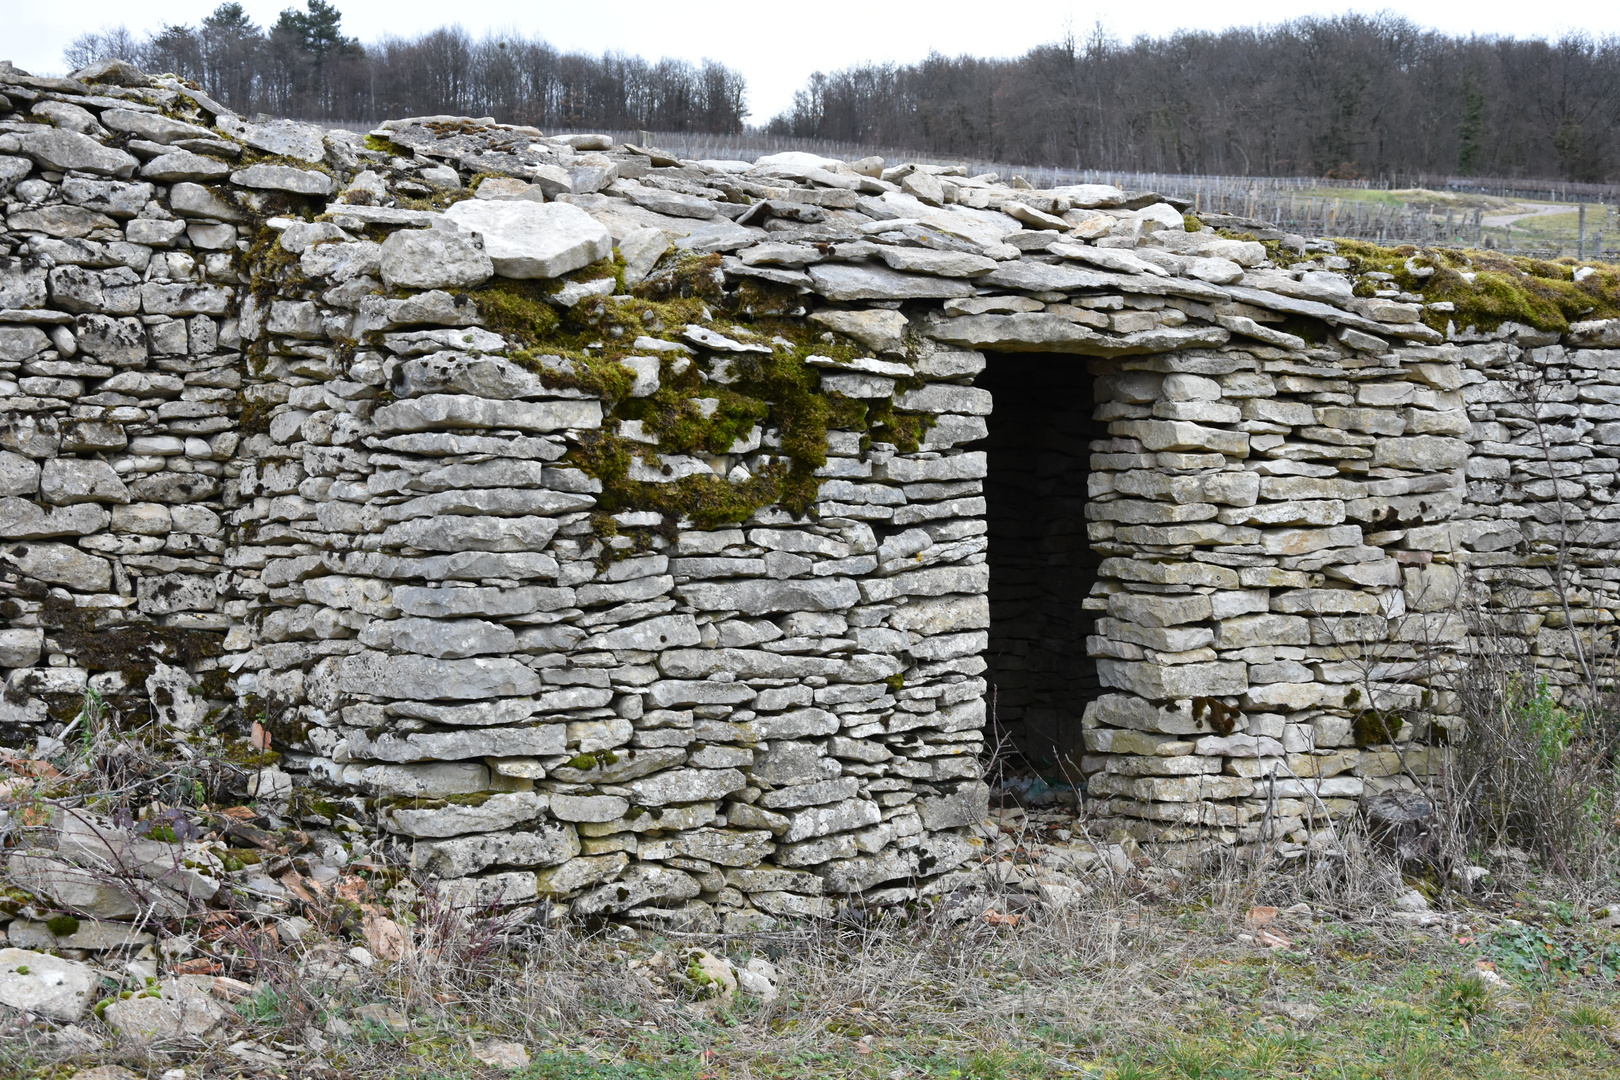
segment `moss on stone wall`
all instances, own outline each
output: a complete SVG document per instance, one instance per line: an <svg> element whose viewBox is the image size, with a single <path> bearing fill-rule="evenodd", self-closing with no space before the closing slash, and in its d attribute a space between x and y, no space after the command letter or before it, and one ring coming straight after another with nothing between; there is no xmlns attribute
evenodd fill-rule
<svg viewBox="0 0 1620 1080"><path fill-rule="evenodd" d="M368 133L364 140L364 146L370 151L383 153L409 160L414 158L414 152L411 148L395 142L383 136Z"/></svg>
<svg viewBox="0 0 1620 1080"><path fill-rule="evenodd" d="M1408 245L1391 248L1356 240L1337 240L1338 252L1351 260L1353 273L1383 272L1392 275L1394 285L1408 292L1421 293L1428 303L1450 302L1454 312L1425 312L1425 323L1443 331L1449 321L1460 329L1494 330L1506 322L1517 322L1543 330L1563 332L1575 321L1620 317L1620 266L1564 260L1548 261L1475 249L1418 248ZM1593 271L1582 280L1574 280L1574 272L1584 264ZM1371 294L1370 281L1357 290Z"/></svg>
<svg viewBox="0 0 1620 1080"><path fill-rule="evenodd" d="M548 386L581 389L602 399L606 415L602 430L583 434L570 462L602 482L600 528L609 529L612 513L641 510L662 513L668 530L684 518L703 528L744 521L761 507L776 504L801 517L813 506L820 483L814 472L826 463L829 429L860 431L864 450L876 439L915 452L927 427L928 416L897 411L889 398L868 402L821 391L819 370L806 361L817 354L848 362L868 351L782 312L802 306L791 292L724 290L718 257L681 253L670 258L630 295L622 295L623 260L605 260L550 282L499 280L471 293L487 326L520 346L511 358L540 375ZM662 353L659 389L648 397L630 397L633 374L619 360L650 351L633 346L641 336L672 340L689 324L704 325L737 340L771 346L771 354L736 354L704 363L682 354ZM634 461L668 472L659 456L680 455L712 460L723 456L726 469L762 450L773 458L766 463L755 457L746 477L695 475L661 483L630 478ZM566 283L598 280L615 276L620 291L560 310L550 300ZM775 444L732 457L730 449L759 426ZM656 445L620 435L620 424L634 420Z"/></svg>
<svg viewBox="0 0 1620 1080"><path fill-rule="evenodd" d="M80 608L55 596L46 596L39 614L40 625L51 631L58 645L81 665L93 671L121 671L127 686L139 688L160 662L193 671L201 660L220 655L224 635L216 631L131 622L122 624L111 620L116 617L101 609Z"/></svg>
<svg viewBox="0 0 1620 1080"><path fill-rule="evenodd" d="M499 279L473 295L485 326L522 346L532 346L550 337L561 323L555 308L546 301L546 296L556 290L547 288L547 282Z"/></svg>

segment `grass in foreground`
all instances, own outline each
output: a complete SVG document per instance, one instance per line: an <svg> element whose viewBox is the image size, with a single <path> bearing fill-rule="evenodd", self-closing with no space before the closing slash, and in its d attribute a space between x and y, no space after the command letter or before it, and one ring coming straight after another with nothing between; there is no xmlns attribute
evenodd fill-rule
<svg viewBox="0 0 1620 1080"><path fill-rule="evenodd" d="M153 1055L111 1043L72 1054L35 1031L15 1031L0 1043L0 1075L65 1080L79 1067L118 1061L151 1078L180 1066L189 1078L244 1075L455 1080L501 1075L527 1080L718 1080L722 1078L1053 1078L1233 1080L1252 1078L1571 1078L1620 1076L1620 932L1596 927L1575 910L1507 897L1417 921L1394 916L1374 900L1284 911L1262 927L1248 925L1252 902L1298 899L1287 879L1241 888L1161 879L1098 892L1067 911L1028 908L1015 926L982 920L983 899L957 907L960 923L938 914L703 943L738 960L770 955L782 970L781 997L769 1005L739 993L727 1003L694 1000L660 961L692 943L650 936L626 942L549 933L523 949L488 952L473 935L340 986L296 980L297 969L264 973L269 990L238 1010L256 1044L283 1056L279 1065L249 1064L215 1046ZM480 1064L472 1049L490 1037L524 1042L534 1059L526 1069L505 1073ZM383 1001L411 1015L406 1034L356 1020L353 1008ZM348 1016L354 1034L316 1041L332 1016Z"/></svg>

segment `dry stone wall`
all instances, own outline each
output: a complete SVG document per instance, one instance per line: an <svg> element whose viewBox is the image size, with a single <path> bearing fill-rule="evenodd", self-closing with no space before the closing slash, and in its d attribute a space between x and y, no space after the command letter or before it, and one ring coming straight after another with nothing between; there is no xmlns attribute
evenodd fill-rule
<svg viewBox="0 0 1620 1080"><path fill-rule="evenodd" d="M1163 200L1096 186L1040 192L946 169L782 155L756 162L683 162L654 150L453 116L394 121L368 136L238 118L194 89L114 63L56 80L0 68L0 454L5 744L52 753L91 692L178 742L223 737L250 796L341 835L334 860L382 847L407 855L446 897L690 929L741 929L952 888L975 860L993 677L1031 743L1050 737L1086 778L1088 806L1128 836L1165 843L1291 836L1422 766L1451 706L1438 679L1469 646L1454 600L1464 578L1542 611L1520 627L1543 653L1564 656L1544 584L1522 552L1549 544L1553 513L1602 522L1606 485L1585 479L1607 455L1609 327L1580 327L1561 345L1525 329L1437 331L1432 306L1360 277L1325 244L1283 253L1200 226ZM1024 371L1051 391L990 440L996 379L1010 401ZM1526 362L1557 378L1543 406L1499 395ZM1595 583L1582 610L1598 618L1608 595Z"/></svg>
<svg viewBox="0 0 1620 1080"><path fill-rule="evenodd" d="M1620 538L1614 488L1620 468L1620 369L1620 326L1610 320L1577 325L1562 334L1511 324L1492 334L1459 335L1464 398L1471 421L1467 494L1459 514L1423 537L1434 559L1416 574L1437 605L1457 594L1466 610L1484 609L1493 647L1509 655L1525 657L1554 690L1584 681L1613 654L1612 630L1620 585L1613 552Z"/></svg>

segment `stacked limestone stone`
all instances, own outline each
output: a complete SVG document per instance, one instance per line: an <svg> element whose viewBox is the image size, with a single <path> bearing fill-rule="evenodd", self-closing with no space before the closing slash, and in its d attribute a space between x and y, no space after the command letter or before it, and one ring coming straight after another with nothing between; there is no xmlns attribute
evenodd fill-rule
<svg viewBox="0 0 1620 1080"><path fill-rule="evenodd" d="M0 231L0 476L0 535L5 538L6 629L0 632L0 664L10 670L0 716L9 743L29 747L73 716L87 687L109 698L150 696L164 724L195 729L209 706L194 678L211 670L229 619L216 595L226 545L223 493L237 469L236 393L241 379L235 316L237 229L185 201L179 178L149 162L241 152L215 133L164 114L186 100L174 89L22 78L0 67L0 192L5 192L5 225ZM212 176L231 170L225 160L206 157ZM226 691L217 679L208 684L218 700Z"/></svg>
<svg viewBox="0 0 1620 1080"><path fill-rule="evenodd" d="M1145 840L1286 835L1425 764L1417 748L1448 706L1424 687L1463 643L1434 541L1463 507L1470 421L1461 389L1487 363L1421 322L1421 296L1357 295L1329 248L1283 271L1259 243L1217 235L1163 201L1096 186L1038 192L947 169L783 155L757 162L685 162L653 150L452 116L395 121L366 137L286 122L249 124L185 85L115 64L54 81L0 69L0 185L6 190L0 345L15 380L6 394L7 739L53 738L85 685L143 695L165 725L260 723L281 759L251 778L261 798L284 798L295 774L371 820L450 896L474 903L557 901L581 916L622 916L647 925L737 929L831 911L842 896L899 899L950 887L976 853L967 829L982 817L989 572L983 491L989 394L971 385L992 350L1092 357L1097 415L1111 437L1091 447L1090 540L1102 560L1090 647L1105 691L1085 712L1090 805ZM657 493L690 477L744 491L791 458L778 410L717 453L668 452L634 404L678 383L690 421L708 420L761 357L807 364L834 415L807 514L767 504L705 528ZM609 326L639 285L704 299L688 320L548 351L487 314L492 285L545 282L542 306ZM592 473L601 445L629 448L626 477ZM91 646L112 625L132 663ZM623 373L617 390L588 377L602 359ZM758 330L765 315L790 321L797 338Z"/></svg>
<svg viewBox="0 0 1620 1080"><path fill-rule="evenodd" d="M1491 334L1460 332L1465 398L1471 420L1468 496L1458 520L1438 526L1424 537L1424 546L1433 550L1436 593L1461 592L1467 601L1486 600L1497 648L1528 654L1553 685L1587 682L1587 670L1603 672L1613 654L1613 612L1620 601L1620 568L1615 567L1615 485L1620 458L1620 326L1611 320L1576 324L1564 335L1510 323Z"/></svg>

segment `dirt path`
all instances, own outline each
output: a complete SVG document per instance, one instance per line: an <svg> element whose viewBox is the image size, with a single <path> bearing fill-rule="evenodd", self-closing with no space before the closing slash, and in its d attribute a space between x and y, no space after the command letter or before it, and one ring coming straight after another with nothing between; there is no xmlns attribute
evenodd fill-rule
<svg viewBox="0 0 1620 1080"><path fill-rule="evenodd" d="M1500 228L1531 218L1571 212L1573 206L1566 204L1532 204L1538 206L1535 210L1525 213L1506 214L1483 217L1482 224L1488 228Z"/></svg>

